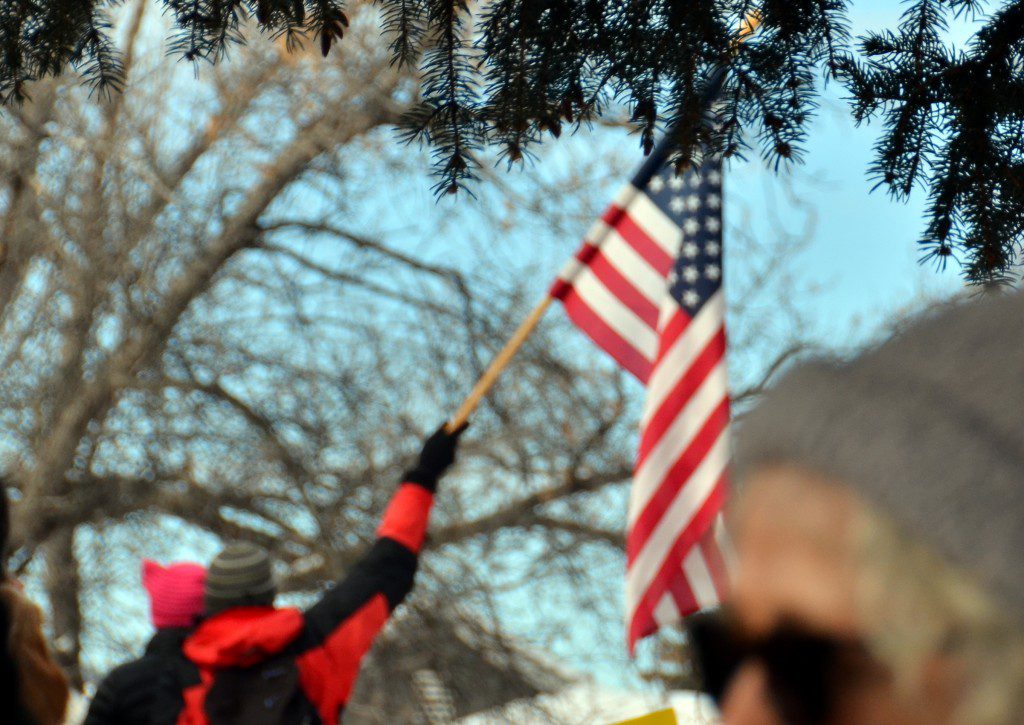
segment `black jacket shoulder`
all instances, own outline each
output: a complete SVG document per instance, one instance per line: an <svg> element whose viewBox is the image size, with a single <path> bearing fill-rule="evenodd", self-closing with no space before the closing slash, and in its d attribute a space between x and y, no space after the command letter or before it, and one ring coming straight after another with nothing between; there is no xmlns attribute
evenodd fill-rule
<svg viewBox="0 0 1024 725"><path fill-rule="evenodd" d="M109 673L100 684L92 700L84 725L170 725L175 723L183 706L182 690L199 681L197 669L182 655L181 648L190 631L185 629L165 629L159 631L150 642L143 656L133 661L120 665Z"/></svg>

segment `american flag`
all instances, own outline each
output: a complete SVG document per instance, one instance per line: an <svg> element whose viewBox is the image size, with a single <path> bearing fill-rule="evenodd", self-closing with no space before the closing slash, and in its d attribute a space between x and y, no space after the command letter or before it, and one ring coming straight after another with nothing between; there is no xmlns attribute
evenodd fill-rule
<svg viewBox="0 0 1024 725"><path fill-rule="evenodd" d="M720 158L707 158L699 168L677 176L668 162L672 149L664 139L587 235L583 245L553 285L550 294L561 301L573 322L648 388L628 517L626 599L628 641L631 653L637 641L695 611L718 604L726 588L725 536L720 517L727 487L729 404L725 359L726 345L722 283L722 169Z"/></svg>

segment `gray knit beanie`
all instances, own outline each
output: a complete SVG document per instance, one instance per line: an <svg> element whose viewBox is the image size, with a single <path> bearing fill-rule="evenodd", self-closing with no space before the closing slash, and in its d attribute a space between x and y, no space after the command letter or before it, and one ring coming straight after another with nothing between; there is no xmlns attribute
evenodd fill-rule
<svg viewBox="0 0 1024 725"><path fill-rule="evenodd" d="M921 318L883 344L849 362L821 360L797 367L776 386L740 424L737 439L737 480L758 463L794 462L842 480L904 531L974 577L1024 625L1024 313L1024 297L1016 294L945 306Z"/></svg>
<svg viewBox="0 0 1024 725"><path fill-rule="evenodd" d="M230 608L244 606L272 606L276 593L276 587L271 568L271 561L267 552L260 547L247 543L233 543L225 547L214 559L208 568L204 590L204 607L207 615L213 615Z"/></svg>

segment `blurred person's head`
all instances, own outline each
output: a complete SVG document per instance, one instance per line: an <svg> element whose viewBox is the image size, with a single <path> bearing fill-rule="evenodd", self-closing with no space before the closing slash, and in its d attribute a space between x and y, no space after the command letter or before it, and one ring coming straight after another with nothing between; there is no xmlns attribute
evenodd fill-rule
<svg viewBox="0 0 1024 725"><path fill-rule="evenodd" d="M204 597L206 615L211 616L235 607L266 606L273 605L277 590L272 571L270 556L263 548L245 542L228 544L212 561L207 572Z"/></svg>
<svg viewBox="0 0 1024 725"><path fill-rule="evenodd" d="M694 639L713 661L706 666L720 691L725 723L800 723L1000 724L1021 722L1024 700L1024 461L1024 302L1016 295L944 309L852 361L821 361L803 365L786 377L742 423L738 437L738 492L731 516L736 555L735 586L729 607L710 624L695 627Z"/></svg>
<svg viewBox="0 0 1024 725"><path fill-rule="evenodd" d="M143 585L149 597L152 623L156 629L173 628L188 628L194 626L202 615L204 608L204 585L206 570L201 565L187 562L173 563L165 566L151 560L143 559L141 575Z"/></svg>

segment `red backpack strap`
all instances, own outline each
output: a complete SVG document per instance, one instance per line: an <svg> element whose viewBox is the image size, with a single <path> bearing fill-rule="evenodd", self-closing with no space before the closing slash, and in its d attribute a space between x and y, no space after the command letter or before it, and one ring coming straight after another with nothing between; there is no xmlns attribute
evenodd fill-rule
<svg viewBox="0 0 1024 725"><path fill-rule="evenodd" d="M212 685L214 676L210 670L199 669L200 683L187 687L183 691L184 706L177 720L177 725L210 725L204 709L206 695Z"/></svg>

